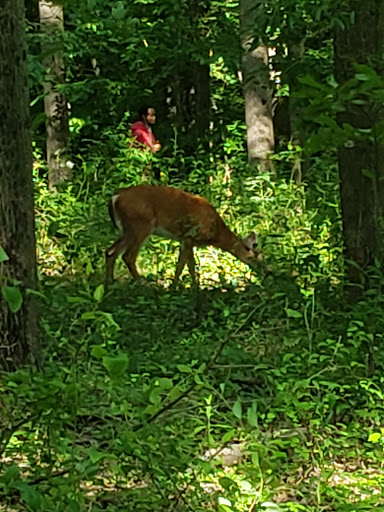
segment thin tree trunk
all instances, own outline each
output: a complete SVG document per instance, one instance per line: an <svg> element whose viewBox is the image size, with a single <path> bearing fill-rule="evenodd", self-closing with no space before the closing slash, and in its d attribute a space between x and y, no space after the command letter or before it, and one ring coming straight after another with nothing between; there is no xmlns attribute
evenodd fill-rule
<svg viewBox="0 0 384 512"><path fill-rule="evenodd" d="M195 71L196 95L196 113L197 135L199 139L203 138L208 133L210 121L210 68L209 64L195 64Z"/></svg>
<svg viewBox="0 0 384 512"><path fill-rule="evenodd" d="M15 313L11 312L8 303L0 296L0 369L14 369L36 358L36 317L32 297L26 290L36 288L36 260L35 247L31 141L29 127L29 107L26 60L24 13L24 0L2 0L0 19L0 194L0 244L10 259L0 264L0 289L4 286L12 287L17 286L22 293L23 301L21 308Z"/></svg>
<svg viewBox="0 0 384 512"><path fill-rule="evenodd" d="M256 39L255 34L258 9L263 8L258 6L257 0L240 0L240 21L241 43L244 52L242 62L245 105L245 115L247 130L248 161L252 166L259 162L261 171L273 170L273 163L269 158L274 149L274 136L272 114L272 98L269 80L268 57L268 48L261 42L254 48Z"/></svg>
<svg viewBox="0 0 384 512"><path fill-rule="evenodd" d="M290 93L289 104L290 128L291 141L292 145L303 148L305 141L305 134L303 133L302 120L302 101L294 96L298 86L297 76L299 75L301 67L301 62L304 56L305 49L304 45L304 41L299 41L301 42L289 45L289 53L290 71L288 75ZM301 184L303 175L303 163L301 159L298 158L293 162L292 175L297 184Z"/></svg>
<svg viewBox="0 0 384 512"><path fill-rule="evenodd" d="M194 62L190 62L188 66L184 65L181 69L175 71L172 78L173 82L166 87L166 102L171 114L173 123L181 135L179 141L179 145L188 153L192 155L196 152L199 142L204 136L208 134L210 118L210 70L209 65L201 64Z"/></svg>
<svg viewBox="0 0 384 512"><path fill-rule="evenodd" d="M339 114L338 121L342 126L345 122L358 130L372 130L373 137L362 137L358 140L354 140L339 149L339 167L341 186L341 199L347 275L348 281L346 291L350 302L359 298L364 282L364 268L376 261L384 264L384 238L383 219L384 197L384 145L375 137L375 125L384 121L384 113L381 106L366 99L362 105L352 102L345 106L345 111ZM384 32L384 0L367 0L364 4L356 0L351 3L351 10L355 12L355 23L344 30L338 29L335 38L335 75L340 85L352 78L355 72L353 63L366 64L375 68L378 73L383 76L383 65L382 56L384 48L383 42Z"/></svg>
<svg viewBox="0 0 384 512"><path fill-rule="evenodd" d="M66 165L67 158L66 154L69 134L67 101L64 95L57 89L56 85L65 83L65 67L62 50L62 38L64 29L63 18L63 10L61 5L52 1L39 1L39 7L41 28L50 41L43 44L43 51L48 55L44 61L48 72L46 81L44 85L44 102L46 117L47 140L46 144L47 160L49 172L48 179L50 189L54 189L65 181L71 179L71 170Z"/></svg>

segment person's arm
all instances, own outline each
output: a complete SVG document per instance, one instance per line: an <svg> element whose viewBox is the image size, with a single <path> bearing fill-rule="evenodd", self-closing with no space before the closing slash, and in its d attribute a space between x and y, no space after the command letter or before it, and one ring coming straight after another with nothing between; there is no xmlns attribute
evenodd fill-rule
<svg viewBox="0 0 384 512"><path fill-rule="evenodd" d="M153 153L158 152L161 148L162 147L160 142L157 139L154 144L151 147L151 149Z"/></svg>
<svg viewBox="0 0 384 512"><path fill-rule="evenodd" d="M161 149L161 145L159 141L155 139L155 136L152 131L143 130L143 143L147 145L153 153L155 153Z"/></svg>
<svg viewBox="0 0 384 512"><path fill-rule="evenodd" d="M153 133L148 131L144 126L136 126L132 131L132 136L136 137L137 141L149 147L152 152L155 153L161 149L161 145L159 141L155 140Z"/></svg>

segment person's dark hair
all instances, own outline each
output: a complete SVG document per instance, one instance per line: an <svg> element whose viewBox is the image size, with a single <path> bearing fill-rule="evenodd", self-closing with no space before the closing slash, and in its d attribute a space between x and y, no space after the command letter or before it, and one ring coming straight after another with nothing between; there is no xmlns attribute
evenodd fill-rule
<svg viewBox="0 0 384 512"><path fill-rule="evenodd" d="M144 105L146 106L142 106L139 110L138 113L140 120L141 120L144 115L145 118L147 114L149 109L154 107L148 105Z"/></svg>

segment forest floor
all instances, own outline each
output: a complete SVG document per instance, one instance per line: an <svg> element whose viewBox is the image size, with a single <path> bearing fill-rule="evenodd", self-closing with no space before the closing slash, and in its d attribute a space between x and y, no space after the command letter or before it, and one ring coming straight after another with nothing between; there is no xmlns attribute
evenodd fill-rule
<svg viewBox="0 0 384 512"><path fill-rule="evenodd" d="M117 281L107 290L104 286L103 252L115 235L101 204L106 198L74 196L71 191L53 198L39 196L37 217L42 345L41 371L26 369L0 377L1 437L0 511L95 511L262 511L307 512L384 510L383 477L383 357L379 348L383 330L382 297L373 292L351 308L343 300L339 242L334 230L339 220L307 205L302 189L280 185L255 206L248 201L234 210L231 200L221 206L237 229L246 232L257 223L264 252L273 272L252 271L231 256L211 248L196 251L201 284L197 293L186 274L177 289L169 289L177 255L176 244L153 238L144 248L138 260L144 279L133 283L122 263L117 264Z"/></svg>

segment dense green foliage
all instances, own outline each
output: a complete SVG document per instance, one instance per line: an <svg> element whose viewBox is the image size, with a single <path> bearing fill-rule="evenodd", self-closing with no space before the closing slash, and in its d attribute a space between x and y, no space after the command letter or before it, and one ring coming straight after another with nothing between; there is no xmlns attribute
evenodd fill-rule
<svg viewBox="0 0 384 512"><path fill-rule="evenodd" d="M247 168L234 170L230 184L223 184L220 168L207 168L195 176L197 186L185 181L185 188L205 193L217 206L229 223L241 232L257 227L272 274L252 273L232 257L211 249L198 251L201 288L196 298L187 277L177 290L168 289L175 264L175 244L153 239L144 249L139 260L147 280L137 283L126 281L126 269L119 265L118 280L107 293L104 288L103 252L115 234L107 216L106 197L117 186L140 178L133 163L135 155L121 147L121 157L111 166L80 179L54 197L36 174L36 194L42 325L43 332L42 373L24 369L2 378L3 457L2 500L7 510L71 511L84 510L223 510L369 510L381 501L381 479L382 357L376 349L383 327L381 298L370 295L351 311L343 310L339 212L334 171L328 170L328 179L310 191L289 182L247 176ZM208 175L215 175L214 181L206 186Z"/></svg>
<svg viewBox="0 0 384 512"><path fill-rule="evenodd" d="M372 70L359 68L354 82L340 91L332 76L332 28L352 20L350 14L325 2L276 2L275 10L266 1L257 34L276 43L275 72L282 78L275 94L286 97L293 75L301 76L294 85L301 107L311 161L303 184L292 181L292 165L303 150L283 139L276 155L277 176L258 176L246 164L242 93L237 74L240 67L237 2L194 2L195 13L186 0L157 2L150 0L66 2L64 6L67 83L63 88L71 104L71 145L74 179L55 194L48 190L43 154L44 140L41 87L44 74L39 47L42 34L29 32L35 162L34 171L41 328L40 369L25 368L0 377L0 511L78 512L83 511L142 511L299 512L384 510L382 466L383 446L383 357L380 350L384 328L381 268L370 269L370 282L377 285L351 308L343 300L344 273L342 234L336 150L348 129L334 122L345 96L361 98L361 88L381 101L379 76L365 80ZM122 263L117 264L117 281L107 290L104 286L104 252L116 235L108 216L107 201L118 187L141 183L143 168L159 167L163 182L209 198L233 230L244 235L255 228L269 268L253 272L230 255L211 248L197 250L200 291L195 292L186 273L177 289L170 289L177 256L177 243L153 237L144 247L138 260L144 279L133 283ZM181 121L168 116L164 94L170 83L182 83L194 62L210 63L212 114L209 151L202 143L192 152L183 139ZM156 131L165 148L156 158L131 147L127 134L140 100L153 101L160 115ZM296 63L285 49L306 40L305 58Z"/></svg>

